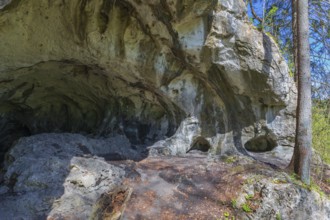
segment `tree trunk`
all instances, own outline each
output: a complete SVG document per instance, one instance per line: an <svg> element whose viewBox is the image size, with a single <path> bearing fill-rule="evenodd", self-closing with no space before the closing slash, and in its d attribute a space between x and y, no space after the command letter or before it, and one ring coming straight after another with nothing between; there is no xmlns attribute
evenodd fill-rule
<svg viewBox="0 0 330 220"><path fill-rule="evenodd" d="M292 159L294 172L298 174L298 175L305 184L310 185L310 172L312 135L311 128L311 110L312 106L311 99L311 88L310 65L309 33L308 10L308 0L300 0L296 2L297 24L297 63L298 83L298 100L297 111L296 132L296 136L294 154Z"/></svg>
<svg viewBox="0 0 330 220"><path fill-rule="evenodd" d="M297 55L297 51L298 53L297 46L297 31L298 33L297 26L297 0L292 0L292 21L293 39L293 53L294 71L294 80L297 84L298 78L298 69L297 64L298 66Z"/></svg>

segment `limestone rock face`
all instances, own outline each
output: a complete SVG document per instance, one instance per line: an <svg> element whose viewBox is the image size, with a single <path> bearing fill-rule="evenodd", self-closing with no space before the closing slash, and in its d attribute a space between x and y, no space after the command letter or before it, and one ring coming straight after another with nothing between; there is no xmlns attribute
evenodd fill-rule
<svg viewBox="0 0 330 220"><path fill-rule="evenodd" d="M22 138L8 154L5 167L7 171L4 176L4 183L0 188L0 197L1 195L0 207L1 219L47 219L80 219L89 219L92 215L94 207L101 196L115 188L120 184L126 172L122 168L111 165L105 161L106 156L117 151L113 148L111 144L115 139L122 139L121 136L103 140L90 139L76 134L41 134L30 137ZM124 149L126 141L122 141ZM100 157L91 155L98 155L103 157ZM99 147L103 147L100 151Z"/></svg>
<svg viewBox="0 0 330 220"><path fill-rule="evenodd" d="M288 73L287 65L274 41L266 34L254 29L247 19L245 5L242 0L215 0L211 1L197 0L148 0L144 1L128 0L94 0L46 1L22 0L0 1L0 125L1 155L6 152L13 140L20 136L49 132L72 132L106 136L116 133L125 135L133 145L151 145L172 136L181 137L176 130L182 125L180 131L188 131L182 127L191 116L197 121L195 131L191 131L192 137L186 138L181 149L172 145L168 146L170 154L185 153L199 136L208 141L213 152L244 151L244 143L249 142L248 146L253 149L268 149L277 145L291 146L294 134L294 116L296 93L295 86Z"/></svg>

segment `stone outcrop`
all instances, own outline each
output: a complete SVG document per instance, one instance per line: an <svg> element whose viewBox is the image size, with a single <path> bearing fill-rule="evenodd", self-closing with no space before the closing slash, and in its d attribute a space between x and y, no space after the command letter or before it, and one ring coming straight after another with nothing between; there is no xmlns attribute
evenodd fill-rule
<svg viewBox="0 0 330 220"><path fill-rule="evenodd" d="M313 187L311 191L303 186L298 180L279 170L245 156L233 156L221 158L217 156L209 156L205 153L193 150L183 156L172 156L150 157L139 162L127 160L114 161L116 157L128 158L136 153L133 149L125 151L120 150L129 142L122 136L117 136L105 139L95 139L76 134L41 134L19 139L21 140L8 152L5 166L4 181L0 186L0 207L1 219L7 220L16 219L46 219L50 220L71 219L175 219L183 220L196 219L221 219L227 217L238 219L313 219L326 220L330 219L330 201L326 195L320 195ZM122 144L121 148L114 146L114 142ZM118 156L113 157L116 151Z"/></svg>
<svg viewBox="0 0 330 220"><path fill-rule="evenodd" d="M192 117L198 121L191 136L184 140L184 148L169 145L167 151L173 154L186 152L199 137L207 140L212 152L223 153L234 151L244 152L244 145L248 142L247 147L252 150L269 150L278 145L287 147L292 145L294 133L295 87L289 75L287 65L274 41L270 36L255 29L247 18L243 0L205 1L148 0L144 1L128 0L92 0L51 1L13 0L0 2L0 135L2 156L8 149L12 141L22 136L47 132L71 132L103 136L109 136L114 133L125 135L133 145L150 145L174 136L179 137L177 129Z"/></svg>
<svg viewBox="0 0 330 220"><path fill-rule="evenodd" d="M222 218L224 214L244 219L271 218L319 218L329 215L329 201L293 182L286 174L274 169L274 165L285 167L291 156L294 137L296 89L285 61L272 37L254 28L247 18L244 0L41 0L0 0L0 218L9 219L120 219L152 219L158 215L165 218L194 219ZM246 203L252 206L253 213L245 213L241 208ZM249 152L250 157L243 156L247 151L269 151L265 155ZM220 158L231 153L240 153L239 156ZM232 205L232 200L237 200L237 207ZM256 162L252 157L267 163Z"/></svg>
<svg viewBox="0 0 330 220"><path fill-rule="evenodd" d="M122 157L129 155L128 151L122 154L114 148L112 142L122 143L124 149L125 147L125 141L121 136L110 138L104 140L96 139L91 139L75 134L43 134L30 137L22 138L8 154L5 166L6 172L4 176L4 183L0 188L0 197L1 195L0 207L1 219L49 219L89 219L97 205L99 198L103 195L115 189L120 185L125 174L124 169L107 163L104 158L109 160L114 159L116 153Z"/></svg>

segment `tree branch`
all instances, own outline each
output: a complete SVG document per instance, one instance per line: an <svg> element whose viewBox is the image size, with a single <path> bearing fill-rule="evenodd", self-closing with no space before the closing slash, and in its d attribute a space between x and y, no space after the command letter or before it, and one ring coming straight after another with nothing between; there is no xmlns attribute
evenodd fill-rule
<svg viewBox="0 0 330 220"><path fill-rule="evenodd" d="M248 1L250 5L251 10L253 17L259 21L261 23L263 23L263 20L258 16L254 10L252 0L248 0Z"/></svg>

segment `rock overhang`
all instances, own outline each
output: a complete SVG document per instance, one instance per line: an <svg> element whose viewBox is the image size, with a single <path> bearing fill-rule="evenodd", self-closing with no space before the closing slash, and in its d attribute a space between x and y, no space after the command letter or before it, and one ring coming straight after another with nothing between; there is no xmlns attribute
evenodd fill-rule
<svg viewBox="0 0 330 220"><path fill-rule="evenodd" d="M199 136L206 138L216 153L236 149L244 152L244 144L250 140L259 136L271 137L278 145L292 145L294 130L295 86L288 73L288 68L275 43L269 36L254 29L247 20L244 1L147 1L141 2L130 0L121 1L83 0L42 2L14 0L0 10L0 36L2 40L0 56L1 63L0 68L1 111L3 127L8 127L10 123L29 133L52 132L56 131L79 132L100 135L107 135L112 132L124 132L134 144L149 143L169 137L177 131L175 137L181 137L178 132L187 130L179 127L180 123L184 126L185 117L195 116L199 122L197 130L191 132L196 138L186 138L186 149ZM171 153L186 152L187 149L171 150Z"/></svg>

